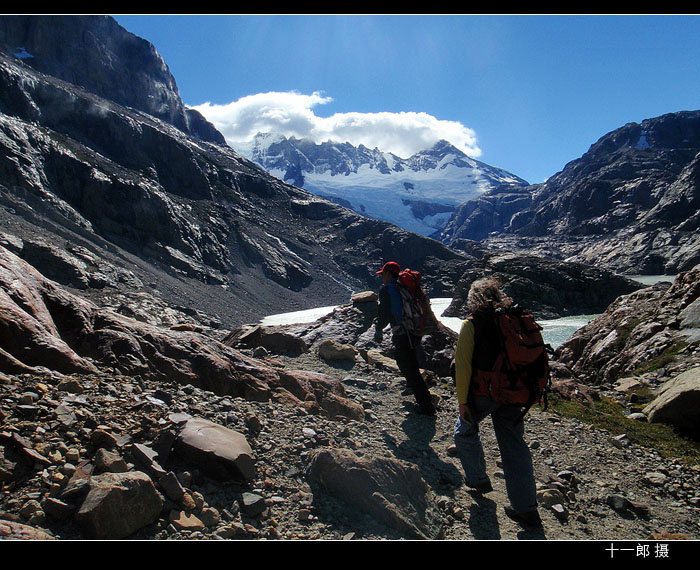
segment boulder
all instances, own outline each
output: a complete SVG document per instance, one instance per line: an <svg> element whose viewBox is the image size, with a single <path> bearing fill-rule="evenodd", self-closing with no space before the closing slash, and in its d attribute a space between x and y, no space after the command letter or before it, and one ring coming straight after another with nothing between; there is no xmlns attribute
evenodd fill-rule
<svg viewBox="0 0 700 570"><path fill-rule="evenodd" d="M92 538L101 539L118 539L125 538L142 528L156 521L160 514L164 504L163 499L156 489L150 477L142 472L135 471L124 473L108 473L91 477L89 481L90 490L75 516L75 520L85 534Z"/></svg>
<svg viewBox="0 0 700 570"><path fill-rule="evenodd" d="M291 404L304 408L309 413L318 414L333 418L342 417L359 421L364 419L365 415L362 405L346 397L346 391L341 381L325 374L299 370L279 370L279 386L273 394L273 398L278 401L286 401Z"/></svg>
<svg viewBox="0 0 700 570"><path fill-rule="evenodd" d="M687 338L687 343L695 343L700 342L700 298L697 298L684 309L680 312L681 324L681 331Z"/></svg>
<svg viewBox="0 0 700 570"><path fill-rule="evenodd" d="M396 363L393 359L383 355L382 353L376 350L368 350L366 354L366 359L368 363L373 366L393 372L398 373L399 371L398 367Z"/></svg>
<svg viewBox="0 0 700 570"><path fill-rule="evenodd" d="M253 452L244 435L240 433L202 418L193 418L186 422L175 441L173 450L178 457L192 463L216 479L232 479L246 481L252 480L256 473Z"/></svg>
<svg viewBox="0 0 700 570"><path fill-rule="evenodd" d="M351 296L351 300L353 304L357 304L375 302L378 300L378 294L375 292L370 290L356 293Z"/></svg>
<svg viewBox="0 0 700 570"><path fill-rule="evenodd" d="M319 357L327 361L348 360L354 360L357 350L352 346L348 344L344 344L332 339L327 339L318 344L318 353Z"/></svg>
<svg viewBox="0 0 700 570"><path fill-rule="evenodd" d="M273 353L279 353L300 354L306 352L308 348L304 340L298 336L281 330L277 330L273 327L268 327L256 325L243 327L232 333L224 340L224 344L233 347L251 348L262 347Z"/></svg>
<svg viewBox="0 0 700 570"><path fill-rule="evenodd" d="M421 477L417 467L393 458L368 455L360 456L349 450L339 449L325 449L316 451L312 457L306 474L309 481L342 502L369 515L403 535L413 539L439 539L442 522L438 514L438 509L429 492L429 488Z"/></svg>
<svg viewBox="0 0 700 570"><path fill-rule="evenodd" d="M685 431L697 432L700 425L700 366L687 371L666 382L656 398L643 410L648 417L650 422L658 422L670 424Z"/></svg>

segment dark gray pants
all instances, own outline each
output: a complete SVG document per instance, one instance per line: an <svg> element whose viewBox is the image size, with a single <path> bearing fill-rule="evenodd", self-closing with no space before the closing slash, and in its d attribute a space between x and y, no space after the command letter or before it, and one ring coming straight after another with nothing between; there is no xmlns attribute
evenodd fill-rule
<svg viewBox="0 0 700 570"><path fill-rule="evenodd" d="M509 405L502 405L486 397L476 396L470 400L470 408L475 424L466 423L459 417L455 426L454 439L458 455L465 473L465 480L468 486L476 486L489 480L486 470L483 448L479 433L478 424L485 418L490 415L492 419L494 430L501 456L508 498L514 510L519 513L534 511L537 507L535 482L531 454L527 444L524 440L524 424L522 420L514 423L521 411L520 407Z"/></svg>
<svg viewBox="0 0 700 570"><path fill-rule="evenodd" d="M418 352L420 348L420 338L409 338L409 334L402 334L398 333L393 335L392 339L394 346L396 363L399 369L406 380L407 384L412 390L417 403L425 412L433 412L434 408L429 390L424 381L420 371L420 364Z"/></svg>

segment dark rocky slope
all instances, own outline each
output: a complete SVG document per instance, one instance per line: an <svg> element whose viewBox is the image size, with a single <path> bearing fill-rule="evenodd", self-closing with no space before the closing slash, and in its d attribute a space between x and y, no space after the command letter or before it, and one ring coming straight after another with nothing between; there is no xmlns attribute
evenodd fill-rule
<svg viewBox="0 0 700 570"><path fill-rule="evenodd" d="M92 273L133 274L134 279L105 281L100 275L84 292L97 301L142 283L147 292L192 311L201 311L231 327L265 314L343 301L352 290L375 286L374 272L386 259L395 258L405 265L421 267L427 275L439 275L433 287L443 295L453 287L467 259L434 241L407 233L385 223L371 221L278 180L236 154L215 135L205 136L186 122L173 80L150 44L132 36L105 18L2 18L4 55L0 53L0 211L6 241L28 256L38 240L45 252L57 252L64 260L77 251L95 262L86 269ZM85 57L105 60L103 72L83 75L73 71ZM84 38L69 51L53 51L57 37L67 33ZM40 55L21 60L12 55L20 39ZM126 85L135 72L134 93L116 91L110 99L109 85ZM156 110L148 101L162 101ZM43 74L29 65L55 74ZM136 95L144 89L143 101ZM49 260L40 269L48 269Z"/></svg>
<svg viewBox="0 0 700 570"><path fill-rule="evenodd" d="M639 274L672 274L690 269L700 260L700 241L698 237L700 201L700 111L690 111L669 114L626 125L602 137L582 157L571 162L544 183L523 188L503 187L462 206L441 236L442 241L449 244L460 238L484 240L491 244L505 246L514 251L527 251L607 267L620 273Z"/></svg>
<svg viewBox="0 0 700 570"><path fill-rule="evenodd" d="M138 109L173 125L187 134L211 142L225 144L224 137L195 110L187 108L181 101L176 83L165 62L149 42L126 31L111 18L102 16L51 16L19 15L0 17L0 42L7 54L20 54L23 62L40 72L82 87L91 93L124 106Z"/></svg>

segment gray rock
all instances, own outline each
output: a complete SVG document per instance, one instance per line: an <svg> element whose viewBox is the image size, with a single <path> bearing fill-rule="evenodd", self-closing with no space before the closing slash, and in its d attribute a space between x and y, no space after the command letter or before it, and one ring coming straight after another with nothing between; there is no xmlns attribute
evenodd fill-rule
<svg viewBox="0 0 700 570"><path fill-rule="evenodd" d="M556 518L561 521L566 521L569 517L569 513L565 506L558 503L551 506L550 509Z"/></svg>
<svg viewBox="0 0 700 570"><path fill-rule="evenodd" d="M618 512L623 513L633 513L639 516L644 517L648 516L649 512L649 509L647 505L634 501L628 499L622 495L616 494L611 494L606 497L606 504Z"/></svg>
<svg viewBox="0 0 700 570"><path fill-rule="evenodd" d="M128 471L128 466L126 462L119 454L103 449L99 449L95 456L94 463L95 461L95 466L98 472L102 472L123 473Z"/></svg>
<svg viewBox="0 0 700 570"><path fill-rule="evenodd" d="M667 423L686 430L697 430L700 423L700 367L684 372L666 383L656 398L643 410L651 422L658 422Z"/></svg>
<svg viewBox="0 0 700 570"><path fill-rule="evenodd" d="M42 504L44 512L50 517L59 521L67 521L73 516L77 509L75 505L66 503L56 498L48 497Z"/></svg>
<svg viewBox="0 0 700 570"><path fill-rule="evenodd" d="M186 423L179 434L174 445L174 451L180 457L192 462L198 467L216 478L250 480L255 477L256 472L253 452L244 435L212 422L201 418L193 418Z"/></svg>
<svg viewBox="0 0 700 570"><path fill-rule="evenodd" d="M351 298L352 303L356 304L376 302L378 299L378 294L373 291L366 291L362 292L359 292L352 295Z"/></svg>
<svg viewBox="0 0 700 570"><path fill-rule="evenodd" d="M176 476L173 472L169 472L159 479L159 485L164 491L167 497L174 501L178 501L183 497L185 490Z"/></svg>
<svg viewBox="0 0 700 570"><path fill-rule="evenodd" d="M265 499L261 496L255 493L247 492L243 492L241 499L241 507L244 514L248 516L253 517L260 515L266 510L267 506Z"/></svg>
<svg viewBox="0 0 700 570"><path fill-rule="evenodd" d="M659 472L649 472L644 475L644 481L654 486L662 486L666 484L669 478L664 474Z"/></svg>
<svg viewBox="0 0 700 570"><path fill-rule="evenodd" d="M166 472L162 466L158 462L158 453L146 445L136 443L131 446L130 450L135 459L148 474L160 479Z"/></svg>
<svg viewBox="0 0 700 570"><path fill-rule="evenodd" d="M229 346L236 347L253 348L262 347L273 353L282 353L301 354L308 350L307 344L298 336L274 329L273 327L255 326L246 326L234 332L223 342Z"/></svg>
<svg viewBox="0 0 700 570"><path fill-rule="evenodd" d="M350 506L369 514L388 526L412 538L439 538L441 523L437 502L432 499L427 486L416 467L392 458L372 456L360 456L348 450L338 449L325 449L313 453L307 472L309 481Z"/></svg>
<svg viewBox="0 0 700 570"><path fill-rule="evenodd" d="M686 336L688 343L695 343L700 342L700 298L698 298L681 311L679 316L681 319L681 332Z"/></svg>
<svg viewBox="0 0 700 570"><path fill-rule="evenodd" d="M627 417L630 419L643 422L646 422L648 418L647 418L646 414L645 414L641 412L636 412L634 413L630 413Z"/></svg>

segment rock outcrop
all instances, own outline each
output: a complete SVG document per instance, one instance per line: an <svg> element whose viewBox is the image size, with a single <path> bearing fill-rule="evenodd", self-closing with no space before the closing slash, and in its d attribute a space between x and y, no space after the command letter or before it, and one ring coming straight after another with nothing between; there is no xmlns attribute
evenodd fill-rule
<svg viewBox="0 0 700 570"><path fill-rule="evenodd" d="M700 405L700 368L694 368L682 373L665 383L654 400L643 410L651 422L659 422L673 425L685 432L697 435L700 431Z"/></svg>
<svg viewBox="0 0 700 570"><path fill-rule="evenodd" d="M7 373L36 373L47 370L63 374L93 374L107 369L123 375L136 375L167 383L190 384L218 393L262 400L278 398L300 400L311 412L347 414L354 417L362 413L353 404L344 401L342 387L321 376L278 371L273 367L250 358L218 341L196 331L165 329L105 310L62 289L15 255L0 247L0 357L0 371Z"/></svg>
<svg viewBox="0 0 700 570"><path fill-rule="evenodd" d="M650 420L671 424L686 432L695 432L697 424L696 405L697 400L696 369L700 361L700 338L697 333L696 311L700 297L700 265L690 271L681 273L672 284L659 284L619 298L600 316L579 330L556 350L554 357L560 364L569 368L580 382L588 385L613 387L624 395L643 388L651 392L655 399L645 408L637 411L646 414Z"/></svg>
<svg viewBox="0 0 700 570"><path fill-rule="evenodd" d="M209 142L225 144L224 137L195 110L186 108L181 100L176 83L166 64L150 42L128 32L108 16L60 16L17 15L0 17L0 44L8 53L15 54L27 65L43 73L82 87L91 93L125 106L135 108L169 123L186 133Z"/></svg>
<svg viewBox="0 0 700 570"><path fill-rule="evenodd" d="M141 528L156 521L163 507L163 500L149 476L144 473L136 471L127 473L107 473L89 478L89 490L75 516L76 523L81 526L87 537L99 539L119 539L128 537Z"/></svg>
<svg viewBox="0 0 700 570"><path fill-rule="evenodd" d="M686 329L681 314L696 301L700 294L700 266L696 266L693 270L680 274L672 285L662 284L642 289L629 295L621 296L599 317L578 331L557 349L557 359L593 384L607 383L650 369L665 369L673 365L674 359L683 360L683 355L697 350L697 342L689 344L687 332L694 329Z"/></svg>
<svg viewBox="0 0 700 570"><path fill-rule="evenodd" d="M602 268L579 263L557 261L551 258L522 254L484 252L481 258L463 274L455 290L452 303L445 312L445 316L466 317L468 313L466 302L470 286L476 280L483 277L497 277L502 281L505 290L516 302L534 313L537 318L556 318L564 316L601 313L619 296L643 288L641 284Z"/></svg>
<svg viewBox="0 0 700 570"><path fill-rule="evenodd" d="M431 496L428 488L416 467L388 457L361 457L349 450L330 450L315 451L307 471L310 482L341 501L365 512L412 538L433 539L440 537L441 523L436 498Z"/></svg>

